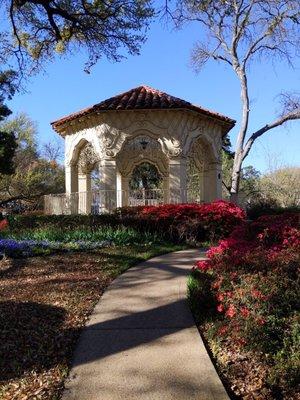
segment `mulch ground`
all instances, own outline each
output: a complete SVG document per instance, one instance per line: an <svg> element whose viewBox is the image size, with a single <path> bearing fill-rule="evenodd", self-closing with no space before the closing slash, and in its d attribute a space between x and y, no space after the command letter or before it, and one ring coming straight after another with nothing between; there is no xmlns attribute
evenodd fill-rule
<svg viewBox="0 0 300 400"><path fill-rule="evenodd" d="M72 253L24 259L9 259L0 261L0 396L1 400L59 399L63 389L63 383L68 373L73 351L80 332L93 308L112 279L132 265L159 253L174 250L167 247L130 247L105 249L92 253Z"/></svg>
<svg viewBox="0 0 300 400"><path fill-rule="evenodd" d="M228 340L224 340L217 345L208 337L207 332L208 325L204 324L199 328L205 341L207 348L215 362L216 368L232 400L300 400L300 393L296 387L284 393L275 391L270 389L267 384L268 367L262 355L248 351L241 351Z"/></svg>

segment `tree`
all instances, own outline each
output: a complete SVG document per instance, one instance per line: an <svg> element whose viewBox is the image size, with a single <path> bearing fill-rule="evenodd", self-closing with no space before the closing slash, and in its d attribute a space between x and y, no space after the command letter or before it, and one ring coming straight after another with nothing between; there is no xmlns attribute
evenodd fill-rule
<svg viewBox="0 0 300 400"><path fill-rule="evenodd" d="M13 173L13 159L16 148L17 147L15 135L13 130L7 129L0 129L0 174L9 174ZM11 110L4 103L5 99L11 99L11 98L15 92L15 72L11 70L6 70L8 71L0 72L0 123L7 117L11 114Z"/></svg>
<svg viewBox="0 0 300 400"><path fill-rule="evenodd" d="M261 178L259 184L262 197L266 200L274 203L275 202L282 207L293 207L300 206L300 167L282 167L264 174Z"/></svg>
<svg viewBox="0 0 300 400"><path fill-rule="evenodd" d="M300 97L296 94L291 95L286 93L283 97L283 111L281 115L253 132L249 132L248 126L250 113L250 107L248 77L249 67L254 61L266 59L274 61L279 58L285 60L291 64L300 47L300 6L298 0L185 0L179 2L176 11L172 13L178 27L187 22L197 22L203 26L208 35L206 40L202 40L195 45L192 55L193 63L197 69L203 67L209 59L222 62L231 67L239 80L241 89L242 113L236 146L230 186L231 200L236 202L238 194L241 176L242 165L256 140L267 132L289 121L300 118Z"/></svg>
<svg viewBox="0 0 300 400"><path fill-rule="evenodd" d="M2 62L8 57L16 56L21 74L28 60L34 63L34 68L38 69L45 61L53 59L56 54L69 54L84 50L87 54L88 58L86 65L86 72L103 56L114 61L118 61L124 57L124 49L131 54L138 54L142 43L145 39L145 30L154 14L150 0L113 0L107 1L94 0L2 0L2 11L6 13L6 18L9 23L9 28L0 32L0 46Z"/></svg>
<svg viewBox="0 0 300 400"><path fill-rule="evenodd" d="M17 147L13 160L14 166L14 173L10 175L0 175L0 207L20 208L34 207L39 203L41 196L51 193L60 193L64 191L64 168L58 164L57 159L51 157L59 152L49 151L48 150L41 155L37 145L36 137L37 133L36 125L24 113L11 120L1 124L1 128L5 130L13 129L16 133ZM50 153L50 158L45 155Z"/></svg>
<svg viewBox="0 0 300 400"><path fill-rule="evenodd" d="M145 162L138 165L134 168L130 182L130 187L132 190L141 189L149 190L150 189L159 189L162 179L156 167L150 163Z"/></svg>
<svg viewBox="0 0 300 400"><path fill-rule="evenodd" d="M260 188L259 184L260 180L260 172L253 167L254 166L249 165L242 168L240 178L240 187L238 199L238 203L244 206L249 203L257 200L260 196ZM234 158L234 154L230 154L224 151L223 150L222 157L222 175L223 191L222 196L225 200L230 198L230 188L231 180Z"/></svg>

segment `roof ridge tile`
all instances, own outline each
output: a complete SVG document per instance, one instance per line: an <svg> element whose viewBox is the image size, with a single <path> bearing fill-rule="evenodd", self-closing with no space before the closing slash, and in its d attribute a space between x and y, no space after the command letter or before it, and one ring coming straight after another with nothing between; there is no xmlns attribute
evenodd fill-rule
<svg viewBox="0 0 300 400"><path fill-rule="evenodd" d="M184 109L197 112L220 120L226 123L230 126L228 130L234 126L235 121L223 115L196 105L184 100L153 88L144 84L111 97L90 107L69 115L53 122L51 124L56 131L59 126L78 118L91 113L104 111L119 110L150 109Z"/></svg>

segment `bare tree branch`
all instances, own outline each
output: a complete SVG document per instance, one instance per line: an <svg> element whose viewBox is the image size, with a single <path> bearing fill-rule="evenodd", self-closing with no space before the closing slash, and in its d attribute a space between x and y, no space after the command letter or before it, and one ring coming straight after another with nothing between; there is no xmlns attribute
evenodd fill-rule
<svg viewBox="0 0 300 400"><path fill-rule="evenodd" d="M285 122L295 120L299 120L300 118L300 104L299 104L297 109L277 119L271 123L266 125L255 132L250 136L245 145L243 152L243 160L246 158L253 144L257 138L261 136L268 131L284 124Z"/></svg>
<svg viewBox="0 0 300 400"><path fill-rule="evenodd" d="M231 66L239 80L241 91L241 117L235 152L231 188L232 200L236 202L241 174L242 164L257 137L289 120L298 119L298 115L294 103L290 102L290 106L279 119L255 132L247 141L250 109L248 78L248 67L251 61L265 59L273 61L278 58L285 59L292 67L293 57L300 49L300 8L298 0L210 0L203 1L199 0L184 0L180 5L180 22L198 22L204 27L208 37L207 41L201 40L193 50L192 55L193 64L201 68L210 59L223 62Z"/></svg>

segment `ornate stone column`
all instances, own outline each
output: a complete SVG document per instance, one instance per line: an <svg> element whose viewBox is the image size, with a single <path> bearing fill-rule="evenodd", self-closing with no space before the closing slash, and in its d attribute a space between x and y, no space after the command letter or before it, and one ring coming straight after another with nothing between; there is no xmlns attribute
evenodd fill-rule
<svg viewBox="0 0 300 400"><path fill-rule="evenodd" d="M166 204L170 203L170 193L169 182L169 178L166 176L164 176L163 179L163 200L164 204Z"/></svg>
<svg viewBox="0 0 300 400"><path fill-rule="evenodd" d="M210 202L222 198L222 175L221 164L218 162L212 162L210 163L209 163L207 168L204 172L204 201L206 202Z"/></svg>
<svg viewBox="0 0 300 400"><path fill-rule="evenodd" d="M73 165L67 165L65 168L65 181L66 195L66 199L65 201L66 205L67 213L72 214L77 214L78 212L78 170L77 166Z"/></svg>
<svg viewBox="0 0 300 400"><path fill-rule="evenodd" d="M129 177L126 176L122 176L121 179L122 198L122 202L121 206L128 206L129 200Z"/></svg>
<svg viewBox="0 0 300 400"><path fill-rule="evenodd" d="M104 210L108 212L112 211L113 209L117 207L117 168L115 159L104 159L101 163L101 173L103 185L103 202Z"/></svg>
<svg viewBox="0 0 300 400"><path fill-rule="evenodd" d="M185 203L187 200L187 161L185 157L175 157L169 159L169 179L170 203Z"/></svg>
<svg viewBox="0 0 300 400"><path fill-rule="evenodd" d="M90 214L91 212L92 197L91 186L91 174L88 172L79 172L78 175L78 213L81 214Z"/></svg>
<svg viewBox="0 0 300 400"><path fill-rule="evenodd" d="M65 167L65 183L66 193L74 193L78 192L78 170L77 166L71 165L69 165Z"/></svg>
<svg viewBox="0 0 300 400"><path fill-rule="evenodd" d="M198 201L200 200L200 203L203 203L205 201L204 198L204 172L202 168L200 171L199 169L199 194L200 192L199 198L195 199Z"/></svg>

